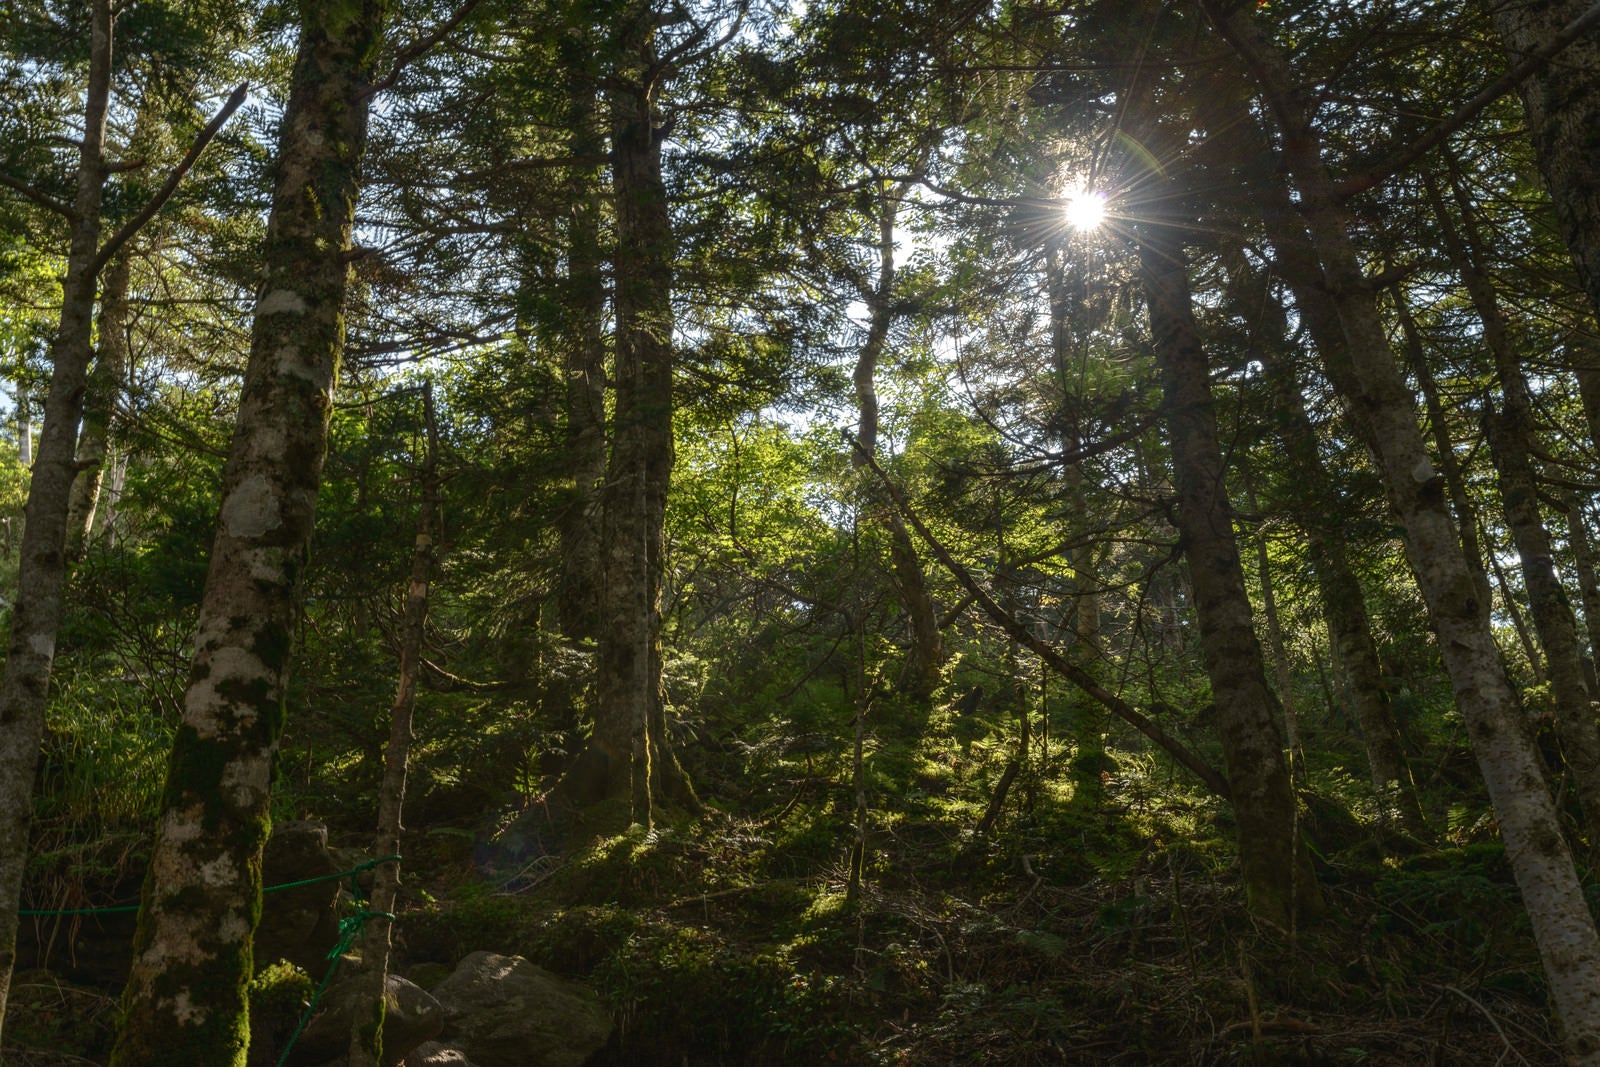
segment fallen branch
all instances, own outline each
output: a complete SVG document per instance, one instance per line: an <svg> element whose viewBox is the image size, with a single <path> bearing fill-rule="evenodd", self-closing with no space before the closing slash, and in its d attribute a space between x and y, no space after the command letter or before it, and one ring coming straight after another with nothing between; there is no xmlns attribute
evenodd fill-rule
<svg viewBox="0 0 1600 1067"><path fill-rule="evenodd" d="M1193 773L1214 794L1225 799L1231 799L1231 789L1224 775L1146 716L1098 683L1088 671L1071 662L1000 606L972 575L932 533L911 508L902 491L891 480L871 455L866 453L852 435L845 431L844 436L880 481L902 515L929 547L933 554L994 622L1014 640L1037 655L1051 669L1076 685L1079 689L1138 730Z"/></svg>

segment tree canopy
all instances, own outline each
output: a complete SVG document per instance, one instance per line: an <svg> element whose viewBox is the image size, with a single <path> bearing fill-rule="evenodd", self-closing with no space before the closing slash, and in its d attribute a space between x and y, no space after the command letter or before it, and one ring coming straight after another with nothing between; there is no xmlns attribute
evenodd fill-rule
<svg viewBox="0 0 1600 1067"><path fill-rule="evenodd" d="M453 1007L438 1061L408 1047L394 986L429 986L482 950L520 956L581 985L615 1029L590 1063L1600 1063L1600 717L1600 6L1461 1L816 2L20 0L0 6L0 570L0 1061L12 1064L501 1063ZM330 972L275 952L273 828L313 823L352 882ZM65 1027L39 975L89 1006Z"/></svg>

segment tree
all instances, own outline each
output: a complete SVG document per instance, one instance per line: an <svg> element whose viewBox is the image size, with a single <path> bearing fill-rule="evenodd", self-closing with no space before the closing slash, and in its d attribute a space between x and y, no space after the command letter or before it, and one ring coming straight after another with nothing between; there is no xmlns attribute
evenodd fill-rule
<svg viewBox="0 0 1600 1067"><path fill-rule="evenodd" d="M1209 363L1193 318L1185 253L1170 224L1153 221L1140 225L1137 235L1154 351L1161 370L1177 498L1176 519L1193 589L1203 648L1237 821L1242 881L1252 914L1287 931L1316 918L1321 910L1320 896L1298 828L1296 804L1276 717L1278 702L1267 683L1228 503L1222 455L1209 385Z"/></svg>
<svg viewBox="0 0 1600 1067"><path fill-rule="evenodd" d="M70 234L59 324L51 348L51 380L45 403L45 416L26 504L17 596L4 675L0 682L0 799L7 807L0 821L0 1017L4 1012L14 958L15 926L23 869L27 855L32 791L58 631L62 618L71 489L78 473L76 448L92 345L94 312L100 272L163 206L204 149L245 98L242 84L142 208L102 242L102 205L107 179L117 167L108 155L106 133L113 74L113 10L108 0L91 5L83 130L78 142L75 195L70 204L11 176L3 183L67 219Z"/></svg>
<svg viewBox="0 0 1600 1067"><path fill-rule="evenodd" d="M1391 506L1405 530L1407 556L1427 603L1461 712L1468 722L1478 763L1488 786L1541 953L1570 1051L1584 1062L1600 1056L1600 944L1533 747L1489 627L1488 606L1464 556L1446 506L1443 482L1427 456L1413 410L1414 401L1401 377L1366 276L1350 240L1347 217L1321 156L1321 143L1283 52L1247 11L1206 0L1203 9L1249 70L1284 137L1286 165L1300 195L1302 213L1349 347L1349 356L1359 392L1346 398L1362 412Z"/></svg>
<svg viewBox="0 0 1600 1067"><path fill-rule="evenodd" d="M302 5L297 57L279 137L273 197L254 318L250 359L223 482L221 509L200 613L182 723L175 741L113 1062L120 1067L162 1064L243 1064L246 1047L246 987L252 975L252 936L260 915L261 853L268 832L271 771L284 719L284 691L344 329L347 259L385 7L381 0L348 0Z"/></svg>

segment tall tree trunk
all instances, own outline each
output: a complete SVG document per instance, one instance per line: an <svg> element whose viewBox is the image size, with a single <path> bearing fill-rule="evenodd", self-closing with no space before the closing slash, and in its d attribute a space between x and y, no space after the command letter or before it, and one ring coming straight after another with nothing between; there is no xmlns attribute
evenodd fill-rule
<svg viewBox="0 0 1600 1067"><path fill-rule="evenodd" d="M433 557L433 532L437 525L439 479L437 471L438 433L430 381L423 386L423 411L427 444L419 474L420 500L410 579L401 623L397 690L390 714L390 736L384 755L384 774L380 790L375 856L379 858L400 855L403 811L419 666L422 657ZM392 920L400 879L399 860L392 860L376 866L369 909L374 915L363 932L362 955L364 991L359 1004L368 1013L354 1015L349 1053L349 1067L377 1067L394 1059L383 1055L383 1027L387 1004L387 971L391 946Z"/></svg>
<svg viewBox="0 0 1600 1067"><path fill-rule="evenodd" d="M1075 411L1078 391L1074 386L1076 368L1088 359L1087 342L1088 319L1082 274L1074 269L1074 261L1059 244L1048 247L1045 259L1045 283L1050 303L1051 351L1060 407L1057 435L1064 453L1078 453L1088 444ZM1069 705L1070 728L1076 747L1067 772L1073 788L1071 804L1085 811L1098 811L1104 800L1106 774L1116 766L1106 752L1105 739L1109 718L1104 706L1075 691ZM1096 545L1084 536L1068 552L1075 590L1066 614L1074 640L1068 652L1077 666L1098 680L1102 675L1100 579L1097 574ZM1081 460L1068 465L1063 474L1070 509L1075 515L1088 516L1089 488L1085 464ZM1041 722L1048 726L1048 704L1041 697Z"/></svg>
<svg viewBox="0 0 1600 1067"><path fill-rule="evenodd" d="M1571 547L1584 611L1585 626L1590 646L1591 691L1600 686L1600 656L1600 580L1597 576L1597 558L1590 538L1585 514L1575 491L1567 490L1564 503Z"/></svg>
<svg viewBox="0 0 1600 1067"><path fill-rule="evenodd" d="M1321 902L1307 854L1297 832L1296 803L1275 718L1276 700L1267 684L1226 495L1224 468L1209 380L1209 362L1194 321L1184 248L1171 228L1150 223L1139 228L1139 255L1155 354L1160 366L1178 504L1176 517L1192 583L1203 652L1238 825L1237 837L1242 879L1253 915L1289 931L1320 913Z"/></svg>
<svg viewBox="0 0 1600 1067"><path fill-rule="evenodd" d="M1540 506L1539 481L1531 453L1535 444L1536 426L1527 381L1492 284L1482 266L1483 247L1464 192L1452 174L1453 197L1462 216L1459 231L1432 177L1425 175L1425 185L1447 252L1459 271L1483 328L1483 341L1490 354L1501 391L1501 410L1489 416L1488 444L1499 475L1499 487L1506 521L1519 557L1531 615L1545 658L1565 760L1590 836L1600 835L1600 726L1596 723L1594 697L1587 683L1573 610L1555 567L1553 546Z"/></svg>
<svg viewBox="0 0 1600 1067"><path fill-rule="evenodd" d="M1600 317L1600 155L1595 146L1600 143L1600 34L1589 31L1528 77L1519 87L1538 164L1553 198L1558 222L1594 311ZM1484 0L1513 67L1592 7L1590 0L1542 0L1536 4L1520 0Z"/></svg>
<svg viewBox="0 0 1600 1067"><path fill-rule="evenodd" d="M1274 430L1293 475L1296 517L1308 535L1308 556L1322 599L1335 658L1348 664L1351 707L1362 732L1374 789L1386 809L1392 805L1406 829L1415 834L1425 834L1425 824L1411 771L1382 681L1382 671L1363 590L1350 562L1341 509L1319 450L1316 430L1307 412L1289 346L1290 330L1287 310L1265 277L1252 277L1241 250L1231 250L1225 257L1232 302L1241 309L1256 309L1245 317L1260 336L1255 350L1272 393Z"/></svg>
<svg viewBox="0 0 1600 1067"><path fill-rule="evenodd" d="M1303 779L1304 769L1298 722L1298 710L1293 692L1292 676L1278 611L1276 596L1271 574L1270 555L1264 522L1255 539L1259 585L1262 607L1284 727L1283 738L1288 755L1288 764L1292 782ZM1259 515L1260 507L1248 471L1245 472L1247 503L1252 512Z"/></svg>
<svg viewBox="0 0 1600 1067"><path fill-rule="evenodd" d="M91 6L90 60L84 119L60 319L51 351L52 375L45 403L45 418L25 506L16 599L0 694L0 1020L4 1017L15 958L16 927L29 841L33 788L57 635L62 613L68 500L75 471L75 451L91 345L101 222L101 200L107 173L104 143L112 67L112 0L96 0ZM31 432L25 422L19 428L25 440ZM19 412L25 410L26 398L19 395Z"/></svg>
<svg viewBox="0 0 1600 1067"><path fill-rule="evenodd" d="M125 249L111 260L104 272L101 290L99 324L99 350L89 376L82 424L77 445L77 464L79 471L72 487L68 509L66 553L71 562L81 560L90 539L104 479L112 415L124 381L128 357L128 297L132 259L131 253Z"/></svg>
<svg viewBox="0 0 1600 1067"><path fill-rule="evenodd" d="M558 596L559 621L563 635L569 639L597 639L601 634L601 607L604 589L602 558L602 495L606 476L605 345L603 330L605 287L600 227L601 197L599 168L582 162L569 171L570 212L567 229L567 267L559 328L564 353L567 461L573 478L573 496L560 524L562 566ZM601 156L606 145L597 114L597 92L586 35L569 31L562 43L567 70L572 155L580 161Z"/></svg>
<svg viewBox="0 0 1600 1067"><path fill-rule="evenodd" d="M890 538L891 574L897 597L910 623L911 645L900 684L909 699L926 711L939 684L943 655L942 635L935 606L927 588L924 572L908 530L896 511L872 481L867 489L873 500L872 520L883 525ZM852 455L852 465L859 470L875 454L879 428L879 402L876 389L876 372L886 347L894 317L896 264L894 254L895 232L899 202L909 188L905 182L890 189L880 188L877 203L879 274L872 291L862 293L869 308L868 332L853 371L853 383L858 407L857 448Z"/></svg>
<svg viewBox="0 0 1600 1067"><path fill-rule="evenodd" d="M366 137L368 100L385 12L383 0L303 3L298 53L283 117L248 366L223 481L218 527L199 615L190 677L170 764L112 1063L123 1067L240 1067L248 1044L246 991L253 972L252 940L261 909L261 854L269 829L270 780L284 718L285 689L342 345L350 239Z"/></svg>
<svg viewBox="0 0 1600 1067"><path fill-rule="evenodd" d="M1498 551L1494 538L1490 535L1488 547L1492 573L1500 595L1500 605L1509 620L1528 661L1533 684L1541 687L1548 684L1549 678L1541 650L1527 627L1517 594L1511 585L1504 569L1499 560Z"/></svg>
<svg viewBox="0 0 1600 1067"><path fill-rule="evenodd" d="M673 462L673 319L671 289L674 247L661 168L661 136L654 108L655 83L644 80L655 59L648 30L626 72L620 72L608 97L611 112L612 166L618 237L614 272L616 328L614 430L605 497L606 542L605 617L598 650L597 707L591 741L559 787L568 799L584 805L609 796L628 796L634 823L650 826L654 799L670 799L697 808L697 800L671 749L667 733L663 685L661 602L665 569L665 511Z"/></svg>
<svg viewBox="0 0 1600 1067"><path fill-rule="evenodd" d="M1241 56L1283 132L1284 162L1294 180L1306 224L1321 260L1327 286L1343 325L1359 393L1348 398L1367 422L1391 506L1405 531L1406 551L1433 623L1458 706L1466 722L1535 935L1571 1055L1582 1064L1600 1063L1600 942L1515 692L1506 676L1490 626L1488 606L1463 552L1447 506L1444 486L1426 452L1410 392L1406 387L1348 230L1350 222L1322 162L1320 140L1285 54L1255 20L1252 10L1218 0L1201 0L1203 9Z"/></svg>
<svg viewBox="0 0 1600 1067"><path fill-rule="evenodd" d="M1403 290L1396 286L1392 292L1395 314L1400 327L1405 353L1423 399L1439 470L1449 495L1458 529L1463 555L1486 604L1491 599L1489 576L1484 564L1485 554L1479 542L1480 524L1455 449L1446 412L1431 368L1428 362L1426 349Z"/></svg>

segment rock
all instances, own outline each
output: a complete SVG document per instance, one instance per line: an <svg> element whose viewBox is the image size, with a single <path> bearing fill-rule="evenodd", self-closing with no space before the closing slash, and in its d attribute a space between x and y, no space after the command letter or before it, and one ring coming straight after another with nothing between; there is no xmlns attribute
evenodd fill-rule
<svg viewBox="0 0 1600 1067"><path fill-rule="evenodd" d="M430 990L452 974L451 969L442 964L431 962L422 962L409 967L406 977L423 988Z"/></svg>
<svg viewBox="0 0 1600 1067"><path fill-rule="evenodd" d="M438 1042L427 1042L415 1049L405 1057L403 1067L476 1067L460 1049Z"/></svg>
<svg viewBox="0 0 1600 1067"><path fill-rule="evenodd" d="M542 970L521 957L477 951L463 959L454 973L432 991L445 1011L444 1038L480 1067L581 1067L606 1045L612 1029L611 1015L591 990Z"/></svg>
<svg viewBox="0 0 1600 1067"><path fill-rule="evenodd" d="M400 1064L406 1055L422 1044L440 1036L444 1023L444 1013L438 1000L411 982L394 974L386 978L387 1003L384 1027L384 1064L389 1067ZM297 1040L289 1061L290 1065L318 1064L342 1055L349 1047L352 1020L365 990L365 976L353 975L336 982L325 994L323 1002L327 1007L316 1015Z"/></svg>
<svg viewBox="0 0 1600 1067"><path fill-rule="evenodd" d="M300 967L318 982L328 969L327 954L339 940L338 881L328 880L306 886L263 894L263 916L255 935L254 955L258 968L284 959ZM263 885L273 886L336 874L343 870L328 849L326 824L308 820L275 824L263 854Z"/></svg>

